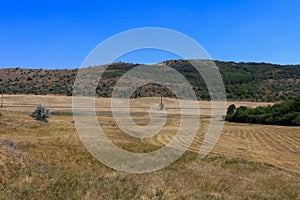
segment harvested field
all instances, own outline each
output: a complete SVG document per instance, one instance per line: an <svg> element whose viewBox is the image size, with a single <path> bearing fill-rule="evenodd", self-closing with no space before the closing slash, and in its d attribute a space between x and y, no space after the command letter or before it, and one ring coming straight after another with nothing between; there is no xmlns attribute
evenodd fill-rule
<svg viewBox="0 0 300 200"><path fill-rule="evenodd" d="M198 153L208 126L209 102L198 102L202 110L199 129L196 137L186 153L168 167L151 173L135 174L120 172L109 168L97 160L88 152L78 136L70 113L71 109L71 97L49 96L34 96L18 95L16 96L5 96L5 107L1 110L2 116L0 120L0 199L67 199L182 199L300 199L300 127L290 127L229 123L225 123L221 136L210 154L204 159L199 158ZM178 104L175 99L164 99L168 118L163 130L158 134L150 138L141 139L128 136L116 125L109 108L110 99L98 98L97 102L98 120L109 138L119 147L132 152L146 152L156 150L163 146L172 140L180 124L180 118ZM159 99L155 98L133 99L130 107L131 116L138 125L147 125L150 120L147 111L150 106L158 104ZM36 121L29 117L28 112L32 112L37 103L42 103L56 112L47 124ZM265 103L237 102L228 102L227 104L258 106ZM183 137L182 146L186 143ZM21 105L31 105L26 107Z"/></svg>

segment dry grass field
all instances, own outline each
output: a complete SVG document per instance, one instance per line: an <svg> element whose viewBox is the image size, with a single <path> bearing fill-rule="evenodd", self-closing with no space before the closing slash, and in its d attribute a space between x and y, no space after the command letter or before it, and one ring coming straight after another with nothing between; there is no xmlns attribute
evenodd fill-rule
<svg viewBox="0 0 300 200"><path fill-rule="evenodd" d="M15 95L4 97L5 107L1 109L2 116L0 120L0 199L300 199L300 127L288 127L230 123L226 122L220 138L213 150L206 158L200 160L198 153L209 123L208 115L210 106L209 102L198 102L201 109L201 126L193 143L187 152L176 161L164 169L153 172L141 174L131 174L110 169L95 159L86 149L80 140L75 128L71 111L71 97L51 96L37 96ZM171 141L180 123L178 104L175 99L164 99L168 119L163 131L151 138L143 139L134 138L123 133L117 126L110 112L110 99L99 98L96 102L99 121L109 138L117 145L126 150L137 152L154 151ZM140 125L145 125L150 122L148 115L145 111L152 105L157 105L160 100L156 98L133 99L131 103L132 118ZM41 123L32 119L27 113L33 111L37 103L41 103L55 112L48 124ZM253 107L267 103L234 102L238 106L244 105Z"/></svg>

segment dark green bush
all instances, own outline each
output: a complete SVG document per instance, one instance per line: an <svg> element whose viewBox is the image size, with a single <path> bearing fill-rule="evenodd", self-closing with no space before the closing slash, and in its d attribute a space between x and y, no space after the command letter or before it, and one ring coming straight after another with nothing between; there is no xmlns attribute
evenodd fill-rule
<svg viewBox="0 0 300 200"><path fill-rule="evenodd" d="M300 126L300 96L293 99L290 99L282 103L271 106L262 106L255 108L250 108L243 106L236 109L235 110L234 105L229 106L226 117L225 118L227 121L244 123L267 124L281 125L292 126Z"/></svg>
<svg viewBox="0 0 300 200"><path fill-rule="evenodd" d="M227 113L225 114L229 115L233 114L235 112L236 108L237 107L233 104L229 106L227 110Z"/></svg>

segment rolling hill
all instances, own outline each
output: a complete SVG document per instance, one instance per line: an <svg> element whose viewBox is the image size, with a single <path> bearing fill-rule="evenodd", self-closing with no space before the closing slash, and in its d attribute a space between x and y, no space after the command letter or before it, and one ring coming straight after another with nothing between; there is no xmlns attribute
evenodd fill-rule
<svg viewBox="0 0 300 200"><path fill-rule="evenodd" d="M216 61L215 62L221 73L225 86L228 99L237 100L264 101L282 101L300 94L300 65L280 65L265 63L241 63ZM39 69L11 68L0 69L0 83L2 80L4 87L4 93L9 94L40 94L44 95L48 94L65 95L72 95L73 86L78 69L53 70ZM187 80L191 83L196 94L199 100L209 100L210 98L206 85L202 78L187 60L169 60L162 63L175 69L185 76ZM140 64L125 63L119 62L110 64L98 85L96 92L99 97L110 97L112 93L114 86L120 77L129 70ZM145 85L132 95L132 97L159 96L160 86L156 85ZM164 87L164 96L171 97L175 97L172 92Z"/></svg>

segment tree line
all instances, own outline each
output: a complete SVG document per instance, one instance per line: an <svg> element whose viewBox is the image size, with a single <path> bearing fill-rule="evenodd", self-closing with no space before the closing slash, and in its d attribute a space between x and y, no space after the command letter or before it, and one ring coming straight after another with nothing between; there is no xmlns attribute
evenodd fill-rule
<svg viewBox="0 0 300 200"><path fill-rule="evenodd" d="M287 126L300 126L300 94L298 97L292 98L281 103L265 106L260 106L255 108L251 108L243 106L237 107L233 104L228 107L226 115L225 120L231 122L245 123L264 124L282 125Z"/></svg>

